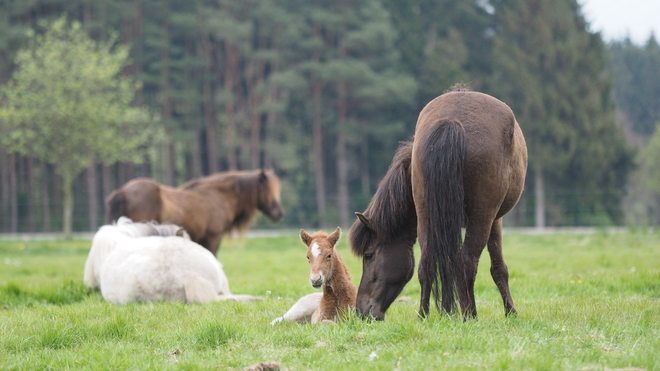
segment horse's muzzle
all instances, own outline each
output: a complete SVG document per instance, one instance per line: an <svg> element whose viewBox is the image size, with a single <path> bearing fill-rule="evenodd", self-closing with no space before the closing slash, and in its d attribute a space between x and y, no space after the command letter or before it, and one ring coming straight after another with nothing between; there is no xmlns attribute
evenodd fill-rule
<svg viewBox="0 0 660 371"><path fill-rule="evenodd" d="M317 289L322 287L323 283L323 279L321 278L315 279L311 279L310 277L310 282L313 288Z"/></svg>
<svg viewBox="0 0 660 371"><path fill-rule="evenodd" d="M372 320L383 321L385 317L385 315L382 311L376 310L374 312L374 308L373 304L368 306L368 308L364 309L365 308L356 307L356 311L359 317L363 319L364 320Z"/></svg>
<svg viewBox="0 0 660 371"><path fill-rule="evenodd" d="M277 210L270 210L266 215L271 221L276 222L280 222L283 218L284 217L284 213L283 209L279 208L275 209Z"/></svg>

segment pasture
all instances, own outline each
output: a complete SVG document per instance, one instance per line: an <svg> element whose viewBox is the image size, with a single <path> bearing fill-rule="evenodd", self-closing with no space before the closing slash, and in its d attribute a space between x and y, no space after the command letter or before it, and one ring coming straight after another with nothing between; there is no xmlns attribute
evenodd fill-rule
<svg viewBox="0 0 660 371"><path fill-rule="evenodd" d="M489 259L482 255L475 287L478 319L465 322L439 314L435 307L424 322L417 319L420 289L416 274L389 310L384 322L363 321L352 316L337 325L302 325L295 323L269 324L275 318L283 315L301 296L315 291L310 285L305 249L296 232L279 237L263 237L226 241L218 254L233 292L263 296L262 302L218 302L202 305L160 302L149 304L114 305L104 301L98 291L90 291L82 283L83 268L91 242L87 240L59 241L0 241L0 369L136 369L230 369L241 370L262 361L278 362L282 369L293 370L539 370L660 370L660 234L639 232L609 233L603 231L592 234L566 234L534 235L511 233L504 234L504 255L510 271L510 286L519 316L505 319L501 298L489 274ZM361 276L361 262L349 253L345 232L337 246L357 285Z"/></svg>

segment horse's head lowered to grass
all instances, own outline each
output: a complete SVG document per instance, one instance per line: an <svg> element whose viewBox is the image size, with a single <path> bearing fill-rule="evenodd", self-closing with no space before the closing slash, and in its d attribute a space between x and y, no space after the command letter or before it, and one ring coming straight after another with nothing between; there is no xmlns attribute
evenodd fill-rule
<svg viewBox="0 0 660 371"><path fill-rule="evenodd" d="M358 218L353 225L349 233L349 241L353 252L363 258L363 273L358 292L356 307L358 314L365 316L372 316L379 320L383 320L386 311L413 276L415 263L413 249L416 238L416 218L411 188L410 165L412 150L412 142L406 142L401 144L395 155L392 163L367 209L362 213L356 213Z"/></svg>

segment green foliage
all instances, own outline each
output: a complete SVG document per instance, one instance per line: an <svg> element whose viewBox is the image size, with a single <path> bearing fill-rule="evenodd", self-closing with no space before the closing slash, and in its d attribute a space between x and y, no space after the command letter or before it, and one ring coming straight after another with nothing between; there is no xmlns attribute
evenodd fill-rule
<svg viewBox="0 0 660 371"><path fill-rule="evenodd" d="M9 150L24 153L56 165L61 174L76 174L91 164L94 159L107 165L119 161L140 161L141 149L150 140L153 133L149 128L149 116L144 109L130 107L137 86L131 79L120 75L128 57L128 48L117 44L115 39L97 43L88 37L77 22L67 25L66 18L62 17L53 23L44 35L29 32L30 45L18 53L15 62L19 67L3 90L6 105L0 113L3 123L4 143L9 146Z"/></svg>
<svg viewBox="0 0 660 371"><path fill-rule="evenodd" d="M513 369L659 369L657 350L660 345L660 274L656 265L658 233L598 232L591 234L526 235L506 232L503 243L510 272L510 283L519 316L505 319L499 294L490 276L487 253L483 255L475 287L480 320L465 322L433 312L422 322L416 316L420 287L414 278L401 293L404 300L393 304L384 323L363 321L353 316L335 326L283 323L273 327L269 322L289 309L300 297L313 291L308 282L309 269L305 257L305 249L294 232L282 236L231 241L218 253L234 292L263 295L264 302L219 302L202 305L163 302L116 305L105 302L97 291L88 292L75 300L57 304L37 299L29 306L15 293L55 292L68 285L81 287L83 267L90 241L0 241L0 333L0 364L7 369L243 369L258 362L273 361L288 369L361 370L404 369L416 370ZM337 246L357 285L360 279L360 261L349 253L345 237Z"/></svg>
<svg viewBox="0 0 660 371"><path fill-rule="evenodd" d="M128 162L140 162L147 146L154 136L155 131L149 124L151 120L146 109L131 106L135 91L138 87L132 79L121 74L127 62L128 50L126 46L116 45L116 37L102 43L90 39L77 21L68 25L64 16L51 24L43 35L32 31L28 33L29 45L18 52L15 61L18 69L1 91L4 104L0 109L0 131L3 143L9 152L18 152L54 165L64 183L64 231L69 234L71 230L73 201L72 188L74 177L91 165L98 162L109 165L119 161Z"/></svg>
<svg viewBox="0 0 660 371"><path fill-rule="evenodd" d="M631 158L614 123L611 80L604 72L605 50L599 35L587 32L577 1L370 0L358 2L273 0L246 1L170 0L121 1L53 0L45 2L9 0L0 5L0 83L6 83L15 69L14 79L4 87L0 123L7 130L22 123L24 129L4 136L3 149L23 147L27 158L42 158L80 170L93 163L127 162L146 158L150 163L137 171L112 169L110 184L118 185L134 174L151 177L174 186L212 171L273 167L283 179L287 226L337 224L339 188L348 199L350 211L363 209L388 166L398 142L412 136L417 116L426 103L456 83L467 83L475 89L497 96L513 108L528 139L532 162L544 170L548 199L553 201L548 212L550 224L620 223L620 202ZM616 96L630 121L653 113L653 57L657 51L650 40L643 58L627 47L609 47L615 55L616 86L624 83L640 89ZM49 50L70 59L49 60L54 72L39 69L32 47L51 34L45 21L62 22L62 13L75 20L73 32L92 37L56 50L63 43L49 42ZM315 169L320 168L311 154L321 147L326 208L322 216ZM159 140L146 141L144 128L152 127L146 109L158 113ZM21 204L31 208L42 195L36 192L22 194ZM347 157L346 175L340 178L338 159L341 152ZM11 100L28 100L32 108L19 112ZM86 211L78 206L79 229L85 229ZM48 82L29 86L27 78L47 76ZM148 156L138 156L131 148L143 148L152 143ZM31 214L19 211L19 224L26 224ZM523 197L529 206L535 205L528 190ZM320 127L320 144L311 134ZM529 225L531 218L519 217L517 222ZM60 183L47 174L48 185ZM14 63L20 53L27 62ZM262 222L259 226L273 228L272 222ZM347 111L340 114L340 100ZM101 64L101 54L109 59Z"/></svg>
<svg viewBox="0 0 660 371"><path fill-rule="evenodd" d="M593 216L606 216L613 223L621 222L620 202L624 194L626 176L632 166L632 154L625 144L622 130L616 125L614 104L611 98L612 78L605 73L607 58L605 47L599 35L590 33L575 1L565 0L551 2L515 0L494 1L496 24L493 58L493 73L488 90L511 106L525 135L529 152L530 172L544 173L545 189L553 189L558 193L572 192L573 197L566 197L557 214L559 218L550 220L550 224L579 225L586 221L571 217L570 208L578 203Z"/></svg>
<svg viewBox="0 0 660 371"><path fill-rule="evenodd" d="M629 40L624 40L612 43L608 46L608 50L612 57L610 64L616 78L614 90L619 107L627 120L630 121L630 126L636 133L647 136L654 133L660 120L660 107L657 103L660 99L660 55L660 46L652 35L644 46L637 46Z"/></svg>
<svg viewBox="0 0 660 371"><path fill-rule="evenodd" d="M660 194L660 130L656 130L639 154L640 164L640 171L646 190L654 192L656 194Z"/></svg>

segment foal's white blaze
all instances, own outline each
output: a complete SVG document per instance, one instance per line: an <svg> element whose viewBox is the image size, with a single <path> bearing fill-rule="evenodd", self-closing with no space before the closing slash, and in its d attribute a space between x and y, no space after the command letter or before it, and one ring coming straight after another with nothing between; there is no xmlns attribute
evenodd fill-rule
<svg viewBox="0 0 660 371"><path fill-rule="evenodd" d="M314 258L318 257L321 253L320 246L315 242L314 242L311 247L311 252Z"/></svg>

